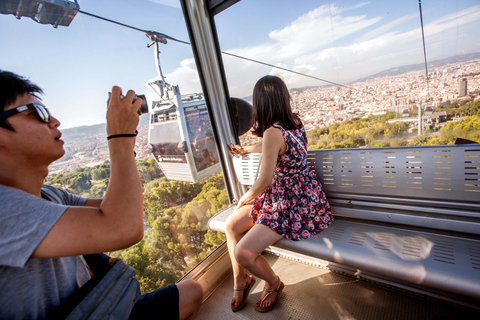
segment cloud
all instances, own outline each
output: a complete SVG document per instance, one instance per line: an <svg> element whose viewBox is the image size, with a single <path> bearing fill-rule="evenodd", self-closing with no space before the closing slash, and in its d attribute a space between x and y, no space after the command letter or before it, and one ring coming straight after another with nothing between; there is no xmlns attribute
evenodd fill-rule
<svg viewBox="0 0 480 320"><path fill-rule="evenodd" d="M418 18L418 13L412 13L385 24L373 30L366 33L355 41L360 42L365 41L372 38L378 35L382 35L396 27L401 25L410 20L416 18Z"/></svg>
<svg viewBox="0 0 480 320"><path fill-rule="evenodd" d="M165 74L166 82L172 85L177 85L181 84L180 90L181 94L202 92L201 84L198 75L195 62L193 58L189 58L181 61L180 66L172 72L166 75Z"/></svg>
<svg viewBox="0 0 480 320"><path fill-rule="evenodd" d="M479 5L460 11L461 12L451 14L441 18L429 24L424 27L426 36L442 32L448 29L455 29L461 26L474 22L480 21L480 5ZM477 26L477 32L478 30L478 24Z"/></svg>
<svg viewBox="0 0 480 320"><path fill-rule="evenodd" d="M321 6L299 17L284 27L270 32L268 41L254 46L235 48L230 48L228 52L342 84L394 67L423 62L423 52L420 23L412 20L418 18L418 13L406 14L392 21L385 21L384 17L365 14L356 14L351 10L369 5L367 1L351 7ZM453 55L473 50L479 38L476 32L480 19L480 6L477 5L442 17L425 24L424 29L427 42L427 53L430 60L445 57L440 55ZM250 95L256 80L266 74L279 74L284 78L288 86L292 88L310 85L321 85L326 84L284 71L223 55L230 93L234 96L243 97ZM173 74L182 80L197 79L194 63L185 61ZM428 52L428 48L439 48L441 45L444 50ZM463 42L452 51L454 42Z"/></svg>
<svg viewBox="0 0 480 320"><path fill-rule="evenodd" d="M160 4L167 6L173 7L176 8L181 8L180 3L178 0L146 0L148 1Z"/></svg>
<svg viewBox="0 0 480 320"><path fill-rule="evenodd" d="M323 6L317 8L300 17L289 25L282 29L273 31L268 35L274 42L277 48L275 56L279 59L290 59L296 55L321 48L328 45L333 41L336 41L349 35L360 31L380 21L381 17L367 19L365 15L357 15L344 17L340 14L349 9L341 9L331 4L329 7Z"/></svg>

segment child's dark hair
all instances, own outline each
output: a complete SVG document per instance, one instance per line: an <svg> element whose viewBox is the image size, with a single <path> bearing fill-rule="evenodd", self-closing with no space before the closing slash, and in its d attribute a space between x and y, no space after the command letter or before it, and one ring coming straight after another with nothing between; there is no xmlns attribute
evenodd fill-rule
<svg viewBox="0 0 480 320"><path fill-rule="evenodd" d="M275 123L279 123L285 130L293 130L301 128L303 125L297 114L293 113L291 106L291 97L287 88L282 79L276 76L267 75L258 80L254 88L253 95L253 128L252 133L257 136L262 137L264 132Z"/></svg>
<svg viewBox="0 0 480 320"><path fill-rule="evenodd" d="M29 94L40 100L38 95L43 93L42 89L25 78L11 72L7 71L0 70L0 112L3 112L4 108L8 105L15 103L16 99L20 96L25 94ZM14 130L4 121L0 121L0 127L7 128L5 129Z"/></svg>

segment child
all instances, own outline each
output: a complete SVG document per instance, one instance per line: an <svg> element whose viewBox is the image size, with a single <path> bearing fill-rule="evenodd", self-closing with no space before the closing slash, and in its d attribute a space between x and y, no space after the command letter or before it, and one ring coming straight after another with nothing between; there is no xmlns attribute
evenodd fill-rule
<svg viewBox="0 0 480 320"><path fill-rule="evenodd" d="M329 205L321 186L313 172L309 170L307 159L307 136L300 118L291 111L291 98L285 83L277 76L265 76L256 83L253 94L254 123L253 134L263 138L261 144L245 147L235 146L231 150L239 155L251 152L262 152L263 157L259 176L253 185L241 198L236 209L228 219L226 227L227 244L232 264L234 276L234 295L231 305L232 311L238 311L245 306L247 297L256 280L253 276L247 276L246 269L255 276L265 280L265 286L255 306L256 311L265 312L273 308L284 285L265 259L260 255L266 247L284 237L293 240L300 240L312 237L329 226L333 221Z"/></svg>

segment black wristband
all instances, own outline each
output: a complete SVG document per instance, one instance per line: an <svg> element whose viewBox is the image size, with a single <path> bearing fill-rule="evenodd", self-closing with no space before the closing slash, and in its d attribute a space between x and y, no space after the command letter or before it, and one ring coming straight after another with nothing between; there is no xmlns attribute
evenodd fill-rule
<svg viewBox="0 0 480 320"><path fill-rule="evenodd" d="M136 134L120 134L107 136L107 140L114 139L114 138L129 137L136 137L138 133L137 129L135 133Z"/></svg>

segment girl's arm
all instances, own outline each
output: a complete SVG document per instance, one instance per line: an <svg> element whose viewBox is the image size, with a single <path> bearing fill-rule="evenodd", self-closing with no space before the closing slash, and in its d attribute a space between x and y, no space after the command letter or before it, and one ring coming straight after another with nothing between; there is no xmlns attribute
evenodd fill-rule
<svg viewBox="0 0 480 320"><path fill-rule="evenodd" d="M275 127L271 127L264 132L262 147L262 160L260 173L258 178L250 189L243 195L239 201L238 207L248 204L251 204L255 198L261 194L271 184L275 170L278 157L284 154L287 148L281 130Z"/></svg>
<svg viewBox="0 0 480 320"><path fill-rule="evenodd" d="M232 146L231 148L232 152L242 155L248 153L261 153L262 151L262 142L259 143L259 144L247 146L238 146L240 145Z"/></svg>

